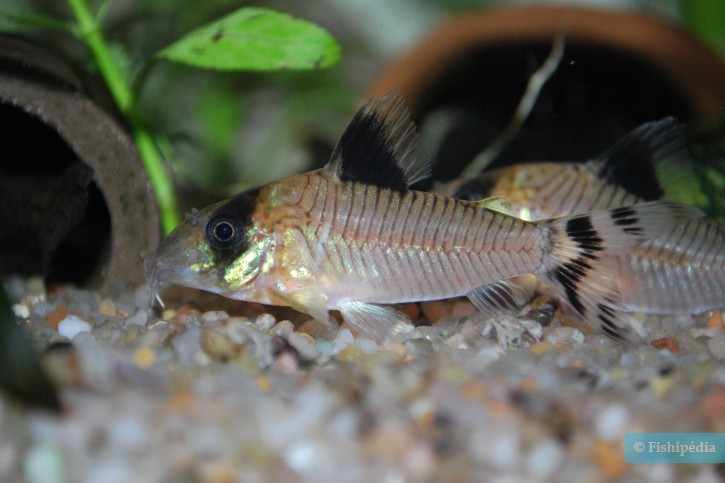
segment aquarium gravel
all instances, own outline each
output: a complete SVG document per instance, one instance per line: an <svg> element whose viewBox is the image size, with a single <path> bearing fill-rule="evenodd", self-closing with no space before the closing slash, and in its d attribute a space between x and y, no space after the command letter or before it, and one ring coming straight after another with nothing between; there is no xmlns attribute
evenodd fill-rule
<svg viewBox="0 0 725 483"><path fill-rule="evenodd" d="M63 483L180 482L227 483L236 482L573 481L719 482L723 477L723 464L625 464L624 439L627 432L725 432L725 326L719 311L693 316L639 318L655 337L651 344L629 346L614 342L565 317L543 298L535 299L520 316L480 317L465 299L409 305L402 308L417 321L415 330L383 344L358 336L343 325L333 330L292 311L235 302L187 289L165 293L165 308L148 316L149 287L103 295L65 286L45 288L40 280L10 279L6 284L16 315L32 338L51 377L60 386L63 409L60 415L31 410L0 396L0 482Z"/></svg>

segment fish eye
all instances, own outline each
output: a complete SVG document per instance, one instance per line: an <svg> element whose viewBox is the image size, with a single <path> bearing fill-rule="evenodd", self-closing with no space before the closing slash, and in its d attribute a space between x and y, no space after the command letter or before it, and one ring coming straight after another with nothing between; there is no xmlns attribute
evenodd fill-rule
<svg viewBox="0 0 725 483"><path fill-rule="evenodd" d="M243 228L231 217L227 215L220 215L210 219L206 226L206 236L207 240L212 247L219 250L227 250L235 248L240 245L244 238Z"/></svg>
<svg viewBox="0 0 725 483"><path fill-rule="evenodd" d="M215 238L220 241L226 242L233 237L234 233L234 229L232 225L225 221L223 221L216 224L213 229Z"/></svg>

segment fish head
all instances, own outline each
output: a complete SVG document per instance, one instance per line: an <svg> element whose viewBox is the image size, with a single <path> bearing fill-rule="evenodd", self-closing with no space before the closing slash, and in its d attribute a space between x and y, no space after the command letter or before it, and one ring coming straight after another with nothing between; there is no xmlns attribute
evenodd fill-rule
<svg viewBox="0 0 725 483"><path fill-rule="evenodd" d="M155 252L145 260L145 270L154 296L159 284L175 284L221 294L238 300L261 301L253 282L268 266L267 260L272 244L270 237L261 230L254 216L259 190L255 189L241 193L231 198L187 215L186 220L172 231L162 242Z"/></svg>

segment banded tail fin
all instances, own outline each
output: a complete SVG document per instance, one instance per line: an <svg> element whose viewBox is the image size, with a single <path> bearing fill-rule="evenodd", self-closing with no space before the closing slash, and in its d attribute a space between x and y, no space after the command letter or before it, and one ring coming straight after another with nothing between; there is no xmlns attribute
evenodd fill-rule
<svg viewBox="0 0 725 483"><path fill-rule="evenodd" d="M613 256L623 256L643 243L670 231L679 224L702 217L702 212L696 208L673 202L655 201L627 207L621 207L606 211L535 222L549 229L551 252L538 275L557 292L564 297L582 318L616 340L630 340L638 338L633 333L636 329L625 314L620 313L623 309L620 277L608 260Z"/></svg>

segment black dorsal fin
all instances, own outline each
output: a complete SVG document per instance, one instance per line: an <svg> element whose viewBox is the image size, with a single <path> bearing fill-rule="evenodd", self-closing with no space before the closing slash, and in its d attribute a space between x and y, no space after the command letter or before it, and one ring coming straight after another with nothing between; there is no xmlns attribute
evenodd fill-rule
<svg viewBox="0 0 725 483"><path fill-rule="evenodd" d="M430 176L430 163L419 155L419 136L400 92L395 89L382 98L372 98L361 107L343 133L333 153L327 168L333 171L342 181L356 181L388 188L403 190L413 183Z"/></svg>
<svg viewBox="0 0 725 483"><path fill-rule="evenodd" d="M678 122L676 118L669 117L658 121L649 122L638 127L621 139L606 152L591 162L600 177L613 184L620 186L630 193L648 201L660 199L666 194L658 168L666 163L686 164L689 156L683 124Z"/></svg>

